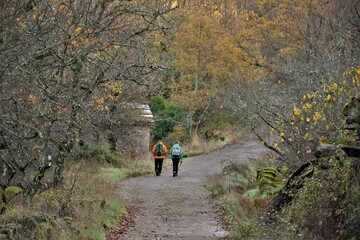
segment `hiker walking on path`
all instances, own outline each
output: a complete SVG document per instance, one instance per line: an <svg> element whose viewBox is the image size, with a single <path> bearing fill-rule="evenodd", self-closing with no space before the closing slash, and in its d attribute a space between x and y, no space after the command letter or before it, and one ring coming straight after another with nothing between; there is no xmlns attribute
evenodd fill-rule
<svg viewBox="0 0 360 240"><path fill-rule="evenodd" d="M165 145L160 139L158 142L158 143L155 144L152 149L152 153L154 154L155 164L155 170L156 176L160 176L161 174L163 161L165 157L166 153L167 155L168 150Z"/></svg>
<svg viewBox="0 0 360 240"><path fill-rule="evenodd" d="M171 158L172 158L173 168L173 177L174 177L178 176L179 162L182 161L183 155L182 149L178 142L175 142L175 143L170 150Z"/></svg>

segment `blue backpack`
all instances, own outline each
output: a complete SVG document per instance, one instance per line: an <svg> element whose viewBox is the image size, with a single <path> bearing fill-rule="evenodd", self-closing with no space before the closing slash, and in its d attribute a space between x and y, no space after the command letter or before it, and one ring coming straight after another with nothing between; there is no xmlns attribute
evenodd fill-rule
<svg viewBox="0 0 360 240"><path fill-rule="evenodd" d="M180 157L180 154L181 150L179 145L174 145L172 149L172 157L176 157L174 158L179 157Z"/></svg>

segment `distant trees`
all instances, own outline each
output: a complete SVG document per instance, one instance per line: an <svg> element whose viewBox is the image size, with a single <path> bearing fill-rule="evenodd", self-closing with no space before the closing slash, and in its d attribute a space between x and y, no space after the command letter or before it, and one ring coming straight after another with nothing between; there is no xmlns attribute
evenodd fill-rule
<svg viewBox="0 0 360 240"><path fill-rule="evenodd" d="M42 1L32 0L28 1L18 0L14 1L1 1L0 6L0 116L0 145L1 187L3 191L9 186L16 185L26 190L29 195L34 195L41 184L45 172L53 168L53 184L61 183L64 158L76 144L83 144L96 137L99 131L109 129L110 124L120 124L126 116L126 109L121 111L124 101L138 101L145 96L154 79L154 75L159 68L157 60L153 58L154 47L153 43L159 33L168 27L164 15L171 9L165 1L128 1L82 0L76 1L60 0Z"/></svg>
<svg viewBox="0 0 360 240"><path fill-rule="evenodd" d="M176 12L175 27L166 41L171 64L175 71L169 99L182 105L187 113L187 129L196 130L210 120L211 112L230 111L234 121L243 120L252 121L257 113L267 108L276 108L282 111L286 108L290 109L292 104L301 101L302 96L307 93L320 91L323 84L330 84L348 68L356 65L360 54L358 38L359 14L358 1L317 1L303 0L294 2L262 0L256 1L193 1L177 1L182 15Z"/></svg>

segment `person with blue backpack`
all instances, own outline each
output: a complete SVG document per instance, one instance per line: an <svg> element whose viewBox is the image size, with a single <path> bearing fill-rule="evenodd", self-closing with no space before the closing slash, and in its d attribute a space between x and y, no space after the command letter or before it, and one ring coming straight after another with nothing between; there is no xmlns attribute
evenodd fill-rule
<svg viewBox="0 0 360 240"><path fill-rule="evenodd" d="M182 149L178 142L174 142L176 143L171 147L170 152L172 160L173 166L173 177L179 176L178 175L179 166L180 160L181 162L183 158L183 154Z"/></svg>
<svg viewBox="0 0 360 240"><path fill-rule="evenodd" d="M153 146L152 151L153 155L154 153L155 165L155 172L156 176L160 176L161 174L163 162L164 159L166 154L167 154L168 150L164 143L160 140Z"/></svg>

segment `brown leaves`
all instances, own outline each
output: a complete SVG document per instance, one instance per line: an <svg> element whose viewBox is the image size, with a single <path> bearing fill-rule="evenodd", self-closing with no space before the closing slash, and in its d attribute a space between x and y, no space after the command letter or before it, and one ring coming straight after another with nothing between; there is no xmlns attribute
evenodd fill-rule
<svg viewBox="0 0 360 240"><path fill-rule="evenodd" d="M111 229L107 229L106 232L106 239L109 240L119 240L124 239L123 236L133 225L134 227L134 220L136 209L134 206L129 205L125 208L127 209L127 213L122 216L121 216L120 220L118 224L118 228L117 230Z"/></svg>

